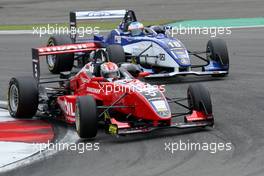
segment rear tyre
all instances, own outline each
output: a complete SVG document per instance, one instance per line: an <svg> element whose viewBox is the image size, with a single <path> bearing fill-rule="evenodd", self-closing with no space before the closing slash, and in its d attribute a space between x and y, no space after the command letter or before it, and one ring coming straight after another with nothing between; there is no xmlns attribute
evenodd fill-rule
<svg viewBox="0 0 264 176"><path fill-rule="evenodd" d="M208 41L206 50L207 54L207 59L210 61L215 61L221 65L221 66L226 68L225 70L229 71L229 58L228 51L226 43L223 39L217 38L216 38ZM226 74L214 75L211 76L215 77L223 77L228 75L228 73L224 73Z"/></svg>
<svg viewBox="0 0 264 176"><path fill-rule="evenodd" d="M47 63L49 71L54 74L59 74L60 72L69 71L73 68L74 60L74 53L70 53L66 54L50 55L49 54L46 58ZM61 45L72 44L73 43L70 37L61 35L62 36L54 36L50 37L48 41L47 46L56 46Z"/></svg>
<svg viewBox="0 0 264 176"><path fill-rule="evenodd" d="M93 138L96 136L97 132L97 124L98 126L97 117L97 110L96 103L93 97L91 96L81 96L77 98L76 107L76 120L75 125L76 123L76 129L78 134L80 138Z"/></svg>
<svg viewBox="0 0 264 176"><path fill-rule="evenodd" d="M119 64L117 63L122 63L126 62L126 59L124 50L122 46L121 45L113 44L112 45L108 45L106 48L107 54L108 52L109 61L113 62Z"/></svg>
<svg viewBox="0 0 264 176"><path fill-rule="evenodd" d="M16 77L18 78L13 78L10 80L8 92L8 109L11 116L15 118L31 118L36 114L38 107L39 96L37 83L33 77Z"/></svg>
<svg viewBox="0 0 264 176"><path fill-rule="evenodd" d="M200 84L192 84L194 85L190 85L187 91L187 93L188 103L191 110L199 111L203 112L207 115L211 115L212 113L212 105L209 91L203 86Z"/></svg>

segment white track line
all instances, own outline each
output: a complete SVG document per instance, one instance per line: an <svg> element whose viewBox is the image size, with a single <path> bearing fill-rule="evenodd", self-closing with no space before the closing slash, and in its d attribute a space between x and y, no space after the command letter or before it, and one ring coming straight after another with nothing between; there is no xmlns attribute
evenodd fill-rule
<svg viewBox="0 0 264 176"><path fill-rule="evenodd" d="M10 116L9 112L5 109L0 108L0 123L3 122L9 121L13 121L15 119L11 117ZM1 146L0 148L1 150Z"/></svg>
<svg viewBox="0 0 264 176"><path fill-rule="evenodd" d="M0 108L2 108L7 109L7 105L8 105L7 101L1 101L0 99Z"/></svg>
<svg viewBox="0 0 264 176"><path fill-rule="evenodd" d="M41 152L38 152L34 154L33 155L21 160L17 162L14 162L2 167L0 167L0 173L2 172L6 172L12 170L16 168L22 167L28 165L29 165L38 161L42 161L46 159L51 157L53 155L59 152L58 150L45 150ZM56 141L56 142L65 143L75 143L77 138L76 136L76 132L73 130L67 129L67 132L65 136L60 141Z"/></svg>
<svg viewBox="0 0 264 176"><path fill-rule="evenodd" d="M0 35L14 35L29 34L33 34L33 31L29 30L0 30Z"/></svg>
<svg viewBox="0 0 264 176"><path fill-rule="evenodd" d="M38 146L29 143L17 142L6 142L0 141L0 168L4 167L5 166L19 161L35 154L39 152L39 148L36 147ZM14 120L11 116L10 118L9 112L5 109L1 109L0 107L0 123L3 122L8 121L12 121ZM2 103L6 103L7 102L1 101L0 102Z"/></svg>
<svg viewBox="0 0 264 176"><path fill-rule="evenodd" d="M13 119L15 118L10 117L10 115L8 111L7 110L7 103L8 105L7 101L4 101L0 100L0 122L11 121L15 120Z"/></svg>
<svg viewBox="0 0 264 176"><path fill-rule="evenodd" d="M2 172L6 172L22 166L29 165L37 161L43 160L50 157L60 151L58 150L45 150L40 152L39 146L37 145L24 143L16 142L0 142L0 176ZM57 142L62 143L75 143L77 138L78 139L79 139L75 131L70 129L67 129L66 135L59 141L55 141ZM14 120L14 119L10 117L9 112L5 109L0 108L0 122L3 121L9 121ZM0 99L0 104L8 105L6 101L1 101Z"/></svg>
<svg viewBox="0 0 264 176"><path fill-rule="evenodd" d="M0 168L5 166L19 161L35 154L39 152L39 148L35 145L30 143L14 142L0 142L0 156L1 154L0 161Z"/></svg>
<svg viewBox="0 0 264 176"><path fill-rule="evenodd" d="M4 101L0 100L0 104L7 105L7 101Z"/></svg>

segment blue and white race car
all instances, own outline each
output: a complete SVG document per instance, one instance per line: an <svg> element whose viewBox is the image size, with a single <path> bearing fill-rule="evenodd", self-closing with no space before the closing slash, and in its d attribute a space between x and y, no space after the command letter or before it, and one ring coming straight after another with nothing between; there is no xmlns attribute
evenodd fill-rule
<svg viewBox="0 0 264 176"><path fill-rule="evenodd" d="M58 39L61 41L56 41L56 37L50 37L48 44L49 45L76 43L81 43L92 40L101 44L106 47L111 45L111 49L108 53L115 52L117 56L120 55L120 57L116 57L111 61L118 63L127 62L131 62L139 65L143 70L152 73L147 77L170 77L178 75L210 75L218 77L223 77L228 75L229 71L229 59L227 47L225 41L218 38L214 38L208 41L205 51L191 51L187 49L181 41L168 35L169 27L167 26L151 26L145 27L139 22L138 22L134 11L130 10L107 10L103 11L86 11L70 12L70 27L71 31L76 31L78 20L89 20L112 19L123 19L117 29L112 30L106 37L99 35L94 35L94 39L87 39L79 38L77 34L72 32L68 38ZM56 67L59 61L55 58L49 57L47 61L50 71L54 73L61 71L65 71L68 69L58 70L63 67ZM193 57L203 61L198 64L193 64ZM121 46L125 53L125 57L121 57L122 55L120 48Z"/></svg>

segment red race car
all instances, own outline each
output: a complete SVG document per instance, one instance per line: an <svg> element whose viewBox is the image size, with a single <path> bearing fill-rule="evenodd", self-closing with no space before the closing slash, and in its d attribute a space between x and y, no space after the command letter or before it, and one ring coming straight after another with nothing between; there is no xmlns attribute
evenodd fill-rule
<svg viewBox="0 0 264 176"><path fill-rule="evenodd" d="M81 44L75 44L59 46L54 46L32 49L33 73L33 77L18 77L10 79L8 95L8 106L11 116L18 118L32 118L36 113L50 117L61 119L71 124L75 124L78 135L82 138L94 138L97 134L98 124L103 123L107 133L115 135L123 135L137 133L144 133L159 129L170 128L187 128L213 126L214 124L211 101L209 92L200 84L196 84L189 86L186 98L168 98L162 93L166 90L164 86L155 86L141 81L137 78L145 77L149 74L141 71L136 65L128 63L124 63L119 66L109 61L108 54L104 49L96 43L83 43ZM89 58L89 61L83 67L76 71L66 72L61 72L58 78L53 77L49 78L40 77L40 56L58 55L75 53L86 55L92 52L97 58ZM185 109L185 112L171 112L170 104L178 105L178 111ZM179 121L175 122L173 118L182 117Z"/></svg>

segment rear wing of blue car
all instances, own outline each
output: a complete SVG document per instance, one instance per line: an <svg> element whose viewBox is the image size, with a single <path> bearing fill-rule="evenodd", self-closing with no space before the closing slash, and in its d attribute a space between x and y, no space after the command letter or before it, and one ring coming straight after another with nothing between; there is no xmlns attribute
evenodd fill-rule
<svg viewBox="0 0 264 176"><path fill-rule="evenodd" d="M77 21L88 20L104 20L119 19L123 19L121 23L126 23L129 21L137 21L135 14L133 10L102 10L100 11L82 11L70 12L70 36L73 41L75 41L77 36L76 31L75 33L77 26Z"/></svg>

